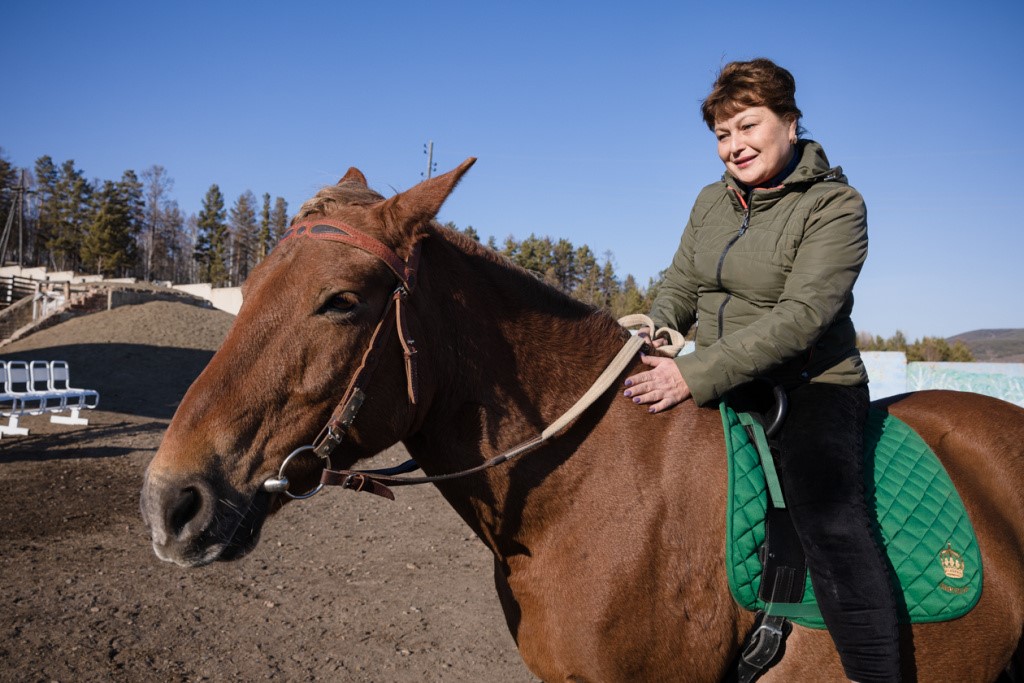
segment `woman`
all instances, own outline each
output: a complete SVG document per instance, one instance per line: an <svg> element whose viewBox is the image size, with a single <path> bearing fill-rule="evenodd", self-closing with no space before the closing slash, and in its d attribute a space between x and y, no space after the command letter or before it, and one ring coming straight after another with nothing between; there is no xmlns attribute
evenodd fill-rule
<svg viewBox="0 0 1024 683"><path fill-rule="evenodd" d="M718 153L727 170L722 180L704 188L697 198L677 250L649 315L657 325L686 330L697 321L696 352L674 359L644 355L648 370L627 378L625 396L657 413L690 398L703 406L754 379L766 379L783 385L789 393L789 413L782 431L780 473L789 510L804 549L814 591L848 677L859 682L899 680L899 654L896 612L885 560L871 532L862 479L862 431L868 408L867 375L855 345L852 289L867 253L866 209L859 193L849 186L839 167L831 168L819 143L798 138L801 113L795 102L795 83L791 73L766 59L726 64L701 108L704 120L717 138Z"/></svg>

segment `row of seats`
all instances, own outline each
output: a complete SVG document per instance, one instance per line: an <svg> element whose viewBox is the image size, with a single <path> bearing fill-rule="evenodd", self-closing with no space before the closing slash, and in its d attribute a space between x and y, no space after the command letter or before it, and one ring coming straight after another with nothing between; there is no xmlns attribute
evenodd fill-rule
<svg viewBox="0 0 1024 683"><path fill-rule="evenodd" d="M88 420L79 416L82 409L94 409L98 405L99 393L92 390L75 388L70 385L70 376L68 363L64 361L0 361L0 414L10 419L7 425L0 424L0 435L27 435L29 430L19 425L20 416L50 414L52 423L82 425L88 424ZM68 411L70 416L60 415Z"/></svg>

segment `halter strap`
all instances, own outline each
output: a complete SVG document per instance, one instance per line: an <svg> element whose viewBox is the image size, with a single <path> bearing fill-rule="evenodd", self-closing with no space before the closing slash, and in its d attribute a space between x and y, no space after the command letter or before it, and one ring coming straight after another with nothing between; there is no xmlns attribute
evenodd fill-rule
<svg viewBox="0 0 1024 683"><path fill-rule="evenodd" d="M383 261L397 276L407 291L411 292L415 284L418 250L414 249L408 263L402 259L388 246L367 234L340 221L327 218L318 218L296 223L289 227L278 243L292 239L304 237L345 243L367 252Z"/></svg>

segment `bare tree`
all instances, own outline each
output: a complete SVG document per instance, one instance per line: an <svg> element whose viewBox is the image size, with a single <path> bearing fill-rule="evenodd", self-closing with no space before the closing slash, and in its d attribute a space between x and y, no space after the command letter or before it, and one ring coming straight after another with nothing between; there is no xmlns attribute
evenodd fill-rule
<svg viewBox="0 0 1024 683"><path fill-rule="evenodd" d="M169 176L162 165L153 165L141 173L145 186L145 219L143 243L141 251L143 255L143 277L147 282L153 278L154 268L154 259L159 246L161 234L166 232L166 220L170 202L169 195L173 187L174 181Z"/></svg>

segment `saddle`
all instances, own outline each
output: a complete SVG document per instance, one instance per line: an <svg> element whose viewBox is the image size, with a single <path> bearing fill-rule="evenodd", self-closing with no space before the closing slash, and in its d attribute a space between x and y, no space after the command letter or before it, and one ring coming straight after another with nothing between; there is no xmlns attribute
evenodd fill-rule
<svg viewBox="0 0 1024 683"><path fill-rule="evenodd" d="M877 511L877 529L900 590L895 591L898 616L903 623L937 622L958 618L971 610L980 598L982 582L981 556L974 531L960 497L936 455L908 425L881 410L872 407L865 429L865 492L869 510ZM806 627L825 629L810 582L800 566L803 554L783 523L771 522L782 531L768 533L766 517L788 517L767 439L759 421L746 413L738 413L724 400L720 405L725 437L729 472L727 514L726 559L730 589L737 603L749 610L786 618ZM782 561L770 569L771 586L761 586L766 575L762 558ZM766 536L773 537L766 548Z"/></svg>

